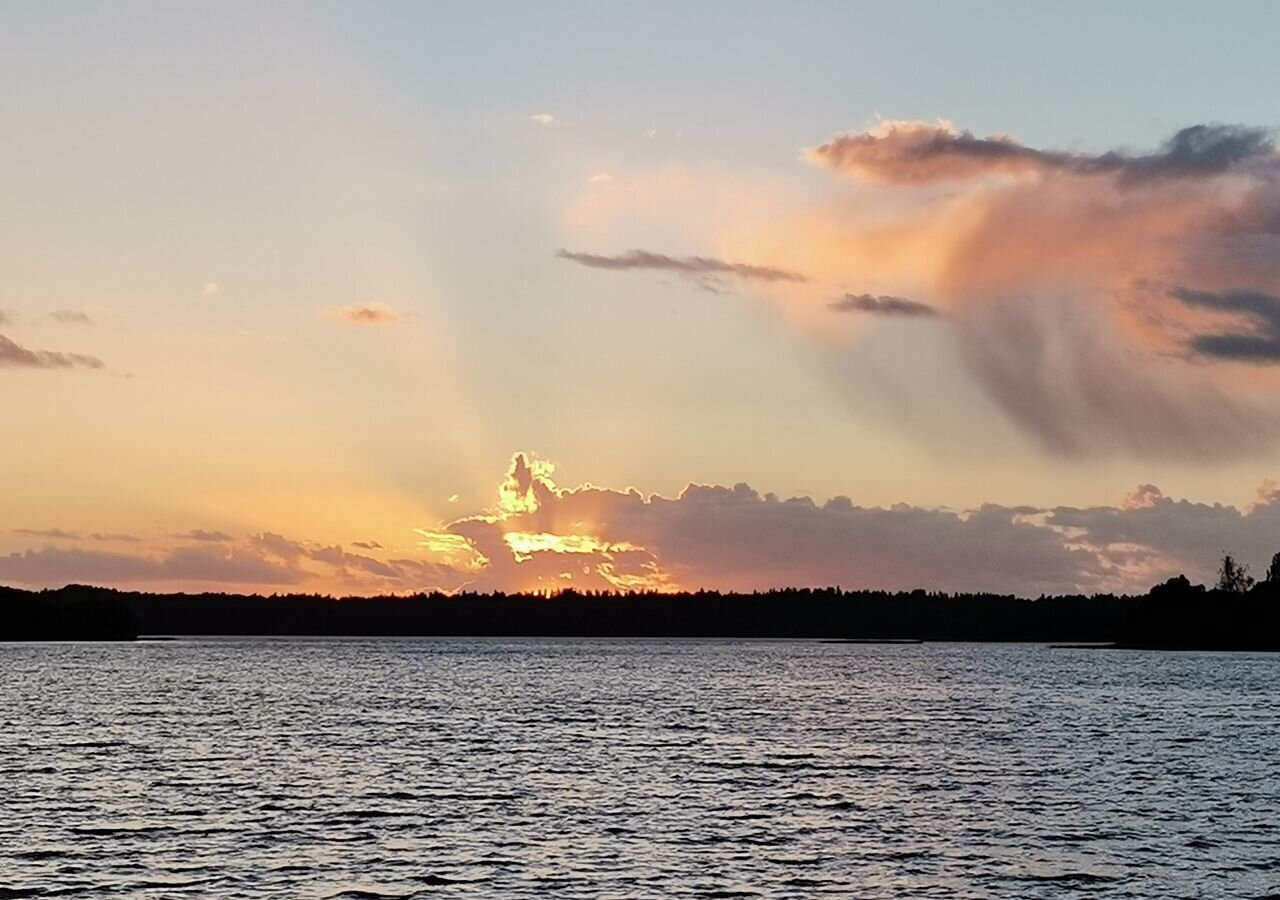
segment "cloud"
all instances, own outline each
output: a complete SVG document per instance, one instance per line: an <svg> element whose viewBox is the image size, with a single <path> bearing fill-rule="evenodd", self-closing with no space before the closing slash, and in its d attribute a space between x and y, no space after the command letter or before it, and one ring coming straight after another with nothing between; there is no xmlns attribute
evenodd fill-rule
<svg viewBox="0 0 1280 900"><path fill-rule="evenodd" d="M129 553L54 545L0 555L0 581L50 587L78 581L112 586L183 590L221 589L375 594L441 590L637 590L710 589L748 591L788 586L841 586L848 589L991 591L1024 595L1108 591L1137 593L1180 572L1200 581L1211 579L1220 554L1228 550L1260 570L1280 547L1280 486L1265 481L1252 504L1244 508L1169 498L1157 486L1144 483L1114 505L1083 508L985 505L963 511L902 504L885 507L863 506L841 495L821 502L805 496L784 499L746 485L690 484L673 497L588 485L561 487L551 462L517 453L499 484L492 509L420 530L420 544L413 554L391 554L371 540L351 545L365 552L265 531L242 540L189 538L199 530L176 536L177 545L141 546ZM28 530L19 535L76 540L76 532Z"/></svg>
<svg viewBox="0 0 1280 900"><path fill-rule="evenodd" d="M83 354L36 350L31 350L16 343L4 335L0 335L0 368L27 368L50 369L82 368L99 369L104 368L104 363L96 357Z"/></svg>
<svg viewBox="0 0 1280 900"><path fill-rule="evenodd" d="M220 293L222 289L220 283L212 281L208 281L202 284L201 295L207 297L214 296Z"/></svg>
<svg viewBox="0 0 1280 900"><path fill-rule="evenodd" d="M0 326L10 326L16 324L16 316L11 312L1 309L0 310Z"/></svg>
<svg viewBox="0 0 1280 900"><path fill-rule="evenodd" d="M785 586L993 591L1021 594L1110 591L1139 592L1182 571L1199 581L1211 578L1220 554L1227 549L1260 566L1280 547L1280 488L1265 484L1249 509L1168 499L1154 485L1142 485L1115 506L1087 508L986 505L961 511L898 504L888 508L860 506L845 496L817 502L807 497L783 499L740 483L734 486L691 484L673 498L594 486L562 488L553 481L554 467L545 461L517 453L500 488L498 505L492 513L460 519L427 536L435 552L451 552L454 566L473 569L468 590L550 590L570 585L583 589L714 589L747 591Z"/></svg>
<svg viewBox="0 0 1280 900"><path fill-rule="evenodd" d="M134 553L45 546L0 555L0 583L11 582L40 587L56 587L77 581L116 587L182 590L232 589L261 591L281 588L338 593L381 594L453 589L464 582L469 573L423 559L398 558L384 559L345 551L341 546L295 540L275 533L263 533L242 541L199 529L174 538L195 543L139 547ZM93 534L95 540L126 542L137 545L143 542L128 535ZM26 531L25 536L79 538L74 533Z"/></svg>
<svg viewBox="0 0 1280 900"><path fill-rule="evenodd" d="M179 547L154 555L139 555L100 551L47 547L0 555L0 579L33 585L58 586L75 582L86 582L105 585L131 585L161 582L188 584L252 585L294 585L302 580L297 571L253 552L206 547Z"/></svg>
<svg viewBox="0 0 1280 900"><path fill-rule="evenodd" d="M50 318L62 324L79 324L83 325L94 324L92 319L85 311L65 309L67 310L57 310L48 314Z"/></svg>
<svg viewBox="0 0 1280 900"><path fill-rule="evenodd" d="M328 311L327 315L337 320L356 325L375 325L390 324L398 322L404 318L402 314L389 306L378 302L350 305Z"/></svg>
<svg viewBox="0 0 1280 900"><path fill-rule="evenodd" d="M632 270L649 270L666 271L691 277L718 276L732 276L744 279L768 282L805 282L805 275L776 267L732 262L697 256L679 258L643 250L633 250L617 255L601 255L562 249L557 252L557 257L591 268L619 271Z"/></svg>
<svg viewBox="0 0 1280 900"><path fill-rule="evenodd" d="M1177 286L1169 294L1190 307L1221 312L1239 314L1252 323L1255 328L1248 332L1195 334L1189 341L1189 346L1195 353L1212 358L1260 363L1280 362L1280 297L1258 291L1230 290L1219 292L1198 291Z"/></svg>
<svg viewBox="0 0 1280 900"><path fill-rule="evenodd" d="M1196 125L1180 130L1157 152L1134 156L1117 150L1095 155L1033 149L1003 135L976 137L969 131L956 130L950 123L888 122L868 131L841 135L809 152L811 161L863 178L897 185L918 185L941 181L960 181L995 175L1017 176L1031 174L1116 175L1123 186L1164 179L1215 177L1258 160L1274 164L1277 150L1268 130L1228 125Z"/></svg>
<svg viewBox="0 0 1280 900"><path fill-rule="evenodd" d="M854 283L874 288L870 296L908 297L935 308L948 325L936 338L954 347L958 365L994 409L976 409L974 415L1000 415L1049 455L1082 458L1115 456L1212 462L1267 457L1280 439L1280 371L1256 364L1248 375L1228 362L1280 363L1273 333L1261 307L1215 308L1178 297L1177 285L1228 298L1234 291L1280 298L1280 156L1268 131L1245 126L1204 124L1181 129L1154 151L1081 153L1034 148L1004 135L979 137L944 123L891 122L863 132L840 135L808 153L810 160L845 176L822 199L721 240L759 263L809 273L810 286L761 286L791 320L831 341L830 285ZM905 404L899 414L906 428L930 419ZM901 378L907 385L917 378L904 357ZM1222 328L1223 315L1235 315L1245 326ZM874 332L862 328L853 339L875 340Z"/></svg>
<svg viewBox="0 0 1280 900"><path fill-rule="evenodd" d="M46 529L38 529L20 528L12 530L14 534L30 537L35 537L62 540L78 541L82 539L79 533L58 528Z"/></svg>
<svg viewBox="0 0 1280 900"><path fill-rule="evenodd" d="M95 541L113 543L137 543L142 540L138 536L122 533L110 533L94 532L88 536Z"/></svg>
<svg viewBox="0 0 1280 900"><path fill-rule="evenodd" d="M591 175L587 181L592 184L611 184L614 180L612 175L606 172L602 172Z"/></svg>
<svg viewBox="0 0 1280 900"><path fill-rule="evenodd" d="M938 317L938 311L933 307L923 303L889 295L874 296L865 294L847 294L842 298L829 304L832 309L839 312L864 313L889 317Z"/></svg>
<svg viewBox="0 0 1280 900"><path fill-rule="evenodd" d="M229 542L235 540L233 536L224 532L215 530L193 529L173 536L179 539L201 542L211 542L218 543Z"/></svg>
<svg viewBox="0 0 1280 900"><path fill-rule="evenodd" d="M555 127L560 124L559 120L554 116L548 113L543 112L529 116L529 120L543 127Z"/></svg>

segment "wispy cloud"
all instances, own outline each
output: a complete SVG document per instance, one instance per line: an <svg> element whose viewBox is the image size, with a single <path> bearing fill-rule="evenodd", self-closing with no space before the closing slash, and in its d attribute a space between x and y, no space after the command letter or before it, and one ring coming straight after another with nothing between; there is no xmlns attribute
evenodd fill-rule
<svg viewBox="0 0 1280 900"><path fill-rule="evenodd" d="M63 324L73 324L82 325L93 324L93 320L85 311L79 310L66 309L50 312L49 317L53 320Z"/></svg>
<svg viewBox="0 0 1280 900"><path fill-rule="evenodd" d="M202 285L201 292L202 296L208 297L216 295L220 293L222 289L220 283L213 281L207 281Z"/></svg>
<svg viewBox="0 0 1280 900"><path fill-rule="evenodd" d="M105 364L96 357L84 354L29 349L13 341L4 335L0 335L0 368L68 369L73 368L101 369Z"/></svg>
<svg viewBox="0 0 1280 900"><path fill-rule="evenodd" d="M189 531L174 535L175 538L186 540L201 542L228 542L234 540L233 536L224 532L215 530L193 529Z"/></svg>
<svg viewBox="0 0 1280 900"><path fill-rule="evenodd" d="M860 313L888 317L905 317L909 318L936 317L940 314L937 309L927 304L899 297L888 295L876 296L865 294L847 294L842 298L829 304L830 308L839 312Z"/></svg>
<svg viewBox="0 0 1280 900"><path fill-rule="evenodd" d="M604 255L560 249L557 253L557 257L591 268L617 271L638 270L651 270L671 272L692 277L711 276L731 276L744 279L768 282L803 282L807 280L802 274L771 266L726 261L701 256L675 257L643 250L631 250L619 255Z"/></svg>
<svg viewBox="0 0 1280 900"><path fill-rule="evenodd" d="M44 538L48 539L78 541L82 539L81 535L77 532L64 530L59 528L42 529L21 528L12 530L14 534L30 537Z"/></svg>
<svg viewBox="0 0 1280 900"><path fill-rule="evenodd" d="M529 120L543 127L554 127L560 124L559 120L550 113L543 112L529 116Z"/></svg>

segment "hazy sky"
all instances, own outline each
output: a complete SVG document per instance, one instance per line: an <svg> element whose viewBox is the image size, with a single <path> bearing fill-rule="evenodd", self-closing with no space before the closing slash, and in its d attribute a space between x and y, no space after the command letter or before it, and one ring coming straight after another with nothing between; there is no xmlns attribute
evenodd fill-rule
<svg viewBox="0 0 1280 900"><path fill-rule="evenodd" d="M1270 477L1280 477L1280 167L1273 142L1280 6L1270 3L878 4L42 3L0 5L0 264L0 396L8 429L0 448L0 583L349 590L576 585L761 587L779 583L1114 590L1183 570L1202 575L1224 548L1261 567L1269 553Z"/></svg>

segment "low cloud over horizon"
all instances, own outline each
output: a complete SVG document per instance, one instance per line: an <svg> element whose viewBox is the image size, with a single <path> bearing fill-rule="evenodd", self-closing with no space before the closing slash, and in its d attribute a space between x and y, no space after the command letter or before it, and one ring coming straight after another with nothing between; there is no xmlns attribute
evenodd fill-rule
<svg viewBox="0 0 1280 900"><path fill-rule="evenodd" d="M388 549L372 541L351 541L354 549L262 531L241 539L203 528L158 539L54 529L18 529L15 534L44 541L0 556L0 583L53 588L74 582L157 590L319 591L356 594L455 591L718 589L728 591L837 586L847 589L986 591L1034 596L1044 593L1138 592L1177 574L1210 581L1223 550L1261 569L1280 546L1280 488L1267 481L1247 509L1168 498L1155 485L1141 485L1114 506L1046 508L989 504L965 511L917 506L865 507L839 495L821 503L804 496L785 499L744 485L690 484L675 497L593 486L559 487L551 463L516 453L490 509L430 528L404 529L417 534L409 548ZM133 551L94 549L89 540L146 544Z"/></svg>

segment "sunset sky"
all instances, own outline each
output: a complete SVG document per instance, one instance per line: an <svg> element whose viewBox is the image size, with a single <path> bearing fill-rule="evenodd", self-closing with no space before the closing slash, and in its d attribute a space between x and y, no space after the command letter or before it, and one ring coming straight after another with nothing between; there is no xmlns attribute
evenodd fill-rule
<svg viewBox="0 0 1280 900"><path fill-rule="evenodd" d="M1204 580L1225 549L1261 570L1280 539L1280 309L1280 162L1276 142L1280 5L1240 2L1205 15L1203 4L835 3L741 4L431 3L167 4L16 3L0 6L0 264L0 389L6 432L0 447L0 583L34 587L84 582L143 589L378 592L448 589L874 587L1053 591L1138 590L1180 571Z"/></svg>

